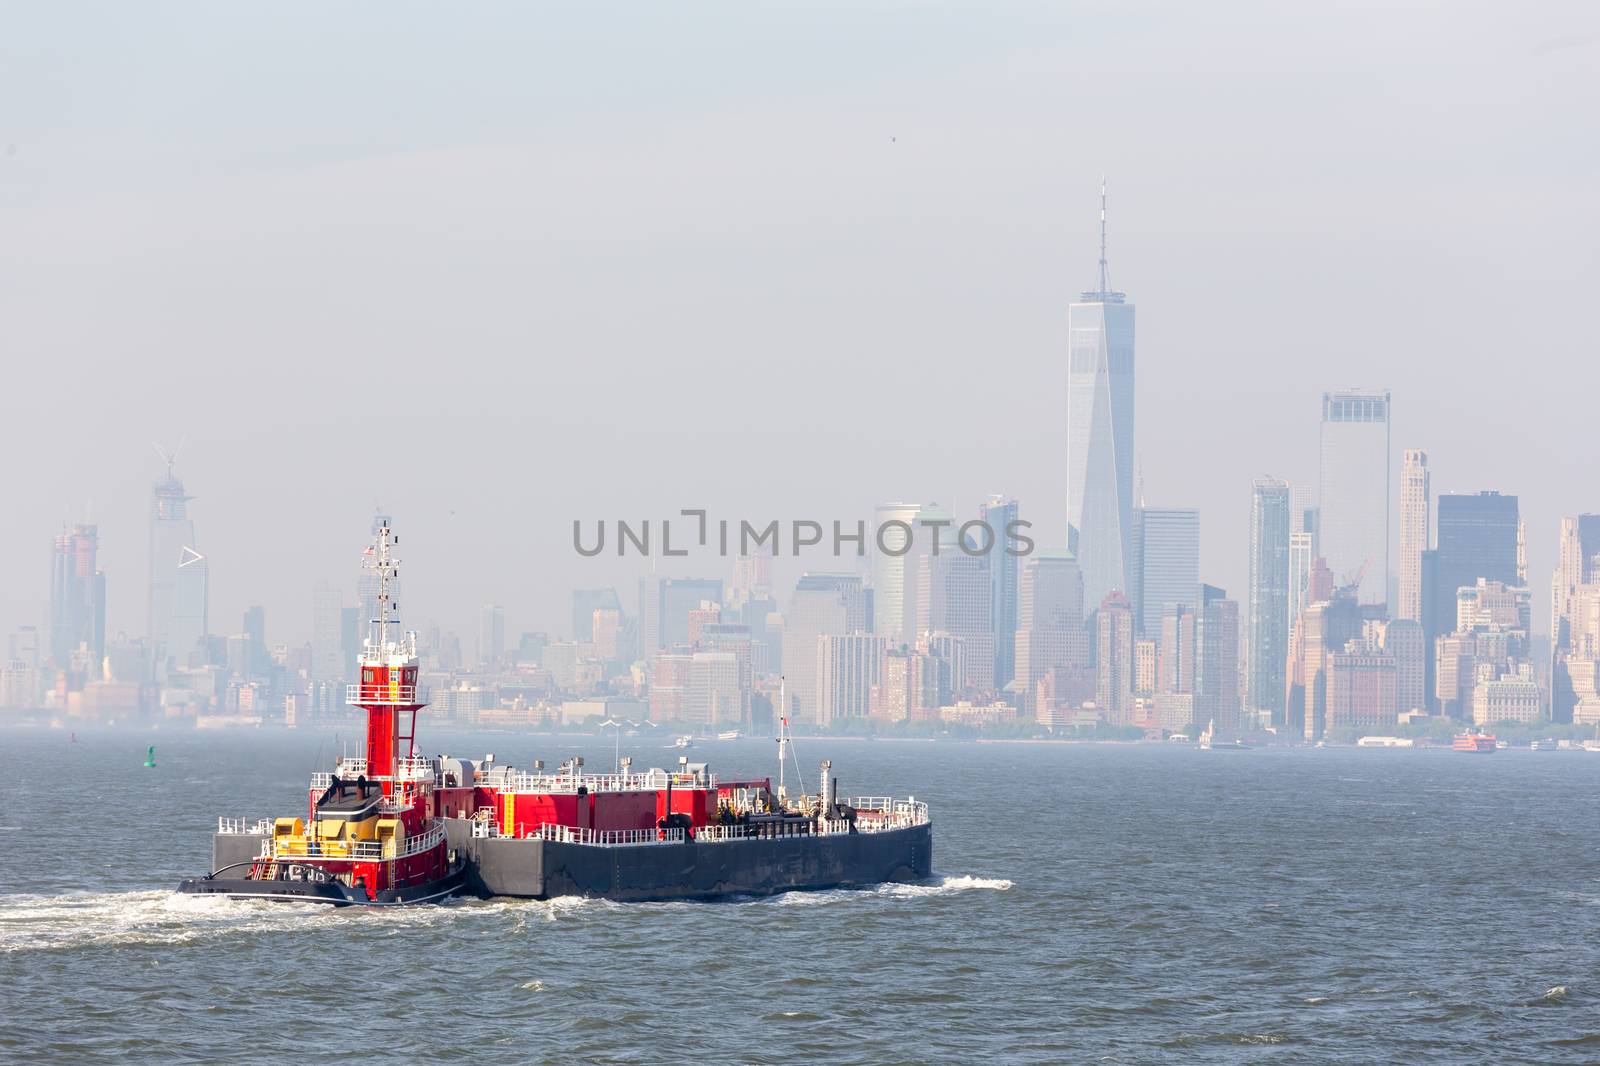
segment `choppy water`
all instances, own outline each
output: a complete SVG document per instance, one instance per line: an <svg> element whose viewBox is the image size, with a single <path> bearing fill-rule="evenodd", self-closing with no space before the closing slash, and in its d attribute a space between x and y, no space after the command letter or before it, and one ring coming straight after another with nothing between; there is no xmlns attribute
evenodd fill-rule
<svg viewBox="0 0 1600 1066"><path fill-rule="evenodd" d="M831 755L845 792L914 793L934 804L936 876L929 883L710 904L492 901L383 912L314 910L172 895L177 878L204 870L216 814L262 815L295 809L308 773L337 753L331 739L309 734L85 733L7 731L0 743L0 1061L298 1062L383 1052L436 1062L922 1063L927 1062L1590 1062L1600 1060L1599 755L1505 752L1489 757L1408 751L1203 752L1154 747L799 742L804 768ZM428 747L527 763L584 751L592 768L609 762L610 743L595 739L435 736ZM724 772L768 769L770 740L704 744L699 754ZM635 765L669 765L677 753L634 747ZM158 743L158 769L140 766L149 741Z"/></svg>

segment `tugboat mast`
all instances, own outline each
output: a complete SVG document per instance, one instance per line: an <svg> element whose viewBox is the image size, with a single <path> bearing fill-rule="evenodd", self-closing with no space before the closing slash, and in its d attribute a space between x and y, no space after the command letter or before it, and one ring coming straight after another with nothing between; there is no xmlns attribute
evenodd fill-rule
<svg viewBox="0 0 1600 1066"><path fill-rule="evenodd" d="M368 719L366 776L382 781L385 795L394 793L402 739L407 745L403 759L413 758L416 714L422 705L416 692L417 663L414 633L407 633L403 639L390 639L389 626L398 626L398 605L393 602L394 583L398 578L399 561L391 552L398 541L385 520L375 534L373 543L363 551L368 569L374 571L377 581L375 618L370 619L371 634L365 641L358 683L350 687L347 703L365 709ZM401 733L402 722L409 727Z"/></svg>

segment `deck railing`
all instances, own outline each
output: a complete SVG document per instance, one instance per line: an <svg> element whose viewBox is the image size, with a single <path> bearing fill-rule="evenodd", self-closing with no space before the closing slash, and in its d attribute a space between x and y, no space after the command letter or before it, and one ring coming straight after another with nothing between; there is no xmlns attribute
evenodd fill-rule
<svg viewBox="0 0 1600 1066"><path fill-rule="evenodd" d="M258 819L252 823L248 818L239 818L219 817L217 834L226 835L271 835L274 823L269 819Z"/></svg>
<svg viewBox="0 0 1600 1066"><path fill-rule="evenodd" d="M404 782L421 781L434 781L435 771L431 760L418 757L399 760L396 764L393 775L368 777L368 781L381 781L388 780ZM357 779L366 775L367 763L365 759L347 759L342 761L335 772L316 772L311 775L310 786L313 790L324 790L330 786L335 775L346 783L352 783Z"/></svg>
<svg viewBox="0 0 1600 1066"><path fill-rule="evenodd" d="M350 684L346 686L346 704L353 706L409 706L426 704L427 691L414 685L372 683L368 684Z"/></svg>
<svg viewBox="0 0 1600 1066"><path fill-rule="evenodd" d="M596 830L545 823L531 829L519 824L514 838L599 846L618 846L675 843L681 843L685 838L683 829L666 829Z"/></svg>
<svg viewBox="0 0 1600 1066"><path fill-rule="evenodd" d="M581 786L591 793L602 792L664 790L670 781L674 788L716 788L718 778L713 774L698 777L693 774L658 771L640 773L584 774L527 772L503 768L486 773L479 783L509 793L573 793Z"/></svg>
<svg viewBox="0 0 1600 1066"><path fill-rule="evenodd" d="M403 858L429 851L446 838L443 826L435 826L422 834L406 838L398 848L386 854L387 841L371 840L347 841L325 841L294 836L281 842L275 839L270 842L270 849L264 849L264 856L276 861L303 859L326 861L386 861Z"/></svg>

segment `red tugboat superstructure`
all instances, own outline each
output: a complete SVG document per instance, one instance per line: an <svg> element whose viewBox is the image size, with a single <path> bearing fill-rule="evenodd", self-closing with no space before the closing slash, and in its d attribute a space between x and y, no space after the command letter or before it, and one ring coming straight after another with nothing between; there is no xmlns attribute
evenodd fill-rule
<svg viewBox="0 0 1600 1066"><path fill-rule="evenodd" d="M397 539L384 521L364 554L376 580L376 614L359 663L359 682L347 687L347 702L367 714L365 757L339 760L334 772L312 775L306 819L294 816L258 821L245 835L262 838L254 854L214 866L209 876L181 881L178 891L341 905L399 905L439 900L462 889L465 871L435 813L433 766L415 755L416 714L424 704L418 695L415 633L390 636L399 626L392 597L400 562L392 555ZM247 827L222 820L218 836Z"/></svg>
<svg viewBox="0 0 1600 1066"><path fill-rule="evenodd" d="M440 900L461 890L479 896L598 896L617 900L698 899L919 880L931 876L932 832L927 803L878 795L841 800L831 761L822 761L816 793L790 792L786 768L802 781L784 716L780 716L778 787L767 776L721 780L704 764L679 756L676 768L638 771L619 752L613 773L589 773L576 755L551 772L538 760L529 771L485 758L419 757L414 746L416 716L426 702L418 689L414 633L391 641L393 583L399 572L390 550L396 541L385 522L365 553L378 578L377 616L347 701L366 712L366 756L339 760L333 772L313 775L307 819L219 819L211 875L180 882L179 891L337 904L392 905Z"/></svg>

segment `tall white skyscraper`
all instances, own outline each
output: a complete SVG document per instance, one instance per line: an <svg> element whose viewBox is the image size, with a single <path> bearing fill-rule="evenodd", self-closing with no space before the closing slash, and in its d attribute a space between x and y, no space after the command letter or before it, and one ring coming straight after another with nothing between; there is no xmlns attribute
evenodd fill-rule
<svg viewBox="0 0 1600 1066"><path fill-rule="evenodd" d="M1422 554L1430 548L1430 478L1426 451L1405 450L1401 480L1399 582L1396 616L1401 619L1418 621L1422 620Z"/></svg>
<svg viewBox="0 0 1600 1066"><path fill-rule="evenodd" d="M1110 590L1130 590L1131 580L1134 440L1134 305L1128 304L1124 293L1111 290L1108 277L1105 237L1105 187L1102 183L1101 238L1098 290L1082 292L1080 301L1070 305L1068 327L1067 449L1069 549L1074 552L1082 569L1086 601L1097 605Z"/></svg>
<svg viewBox="0 0 1600 1066"><path fill-rule="evenodd" d="M1322 401L1319 477L1319 548L1338 585L1346 584L1359 573L1358 600L1362 603L1387 603L1389 564L1390 437L1390 392L1355 390L1325 391Z"/></svg>
<svg viewBox="0 0 1600 1066"><path fill-rule="evenodd" d="M914 642L914 611L907 611L908 605L914 605L914 597L917 532L916 523L921 505L890 501L875 508L871 574L873 589L873 624L875 632L888 638L892 647Z"/></svg>
<svg viewBox="0 0 1600 1066"><path fill-rule="evenodd" d="M205 557L196 549L194 526L187 514L188 495L174 471L175 454L167 457L167 475L153 485L150 537L149 618L150 645L158 681L165 678L168 665L186 666L197 645L208 634L208 567Z"/></svg>

